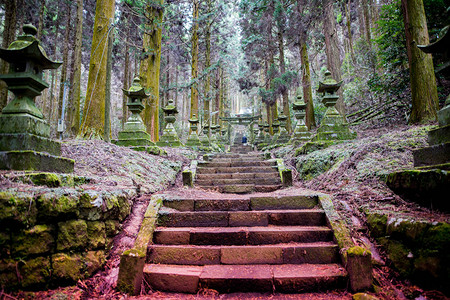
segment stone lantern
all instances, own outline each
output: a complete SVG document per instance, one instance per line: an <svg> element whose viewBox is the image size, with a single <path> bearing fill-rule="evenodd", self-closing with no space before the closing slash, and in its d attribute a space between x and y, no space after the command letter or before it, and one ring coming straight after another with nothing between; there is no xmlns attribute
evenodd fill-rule
<svg viewBox="0 0 450 300"><path fill-rule="evenodd" d="M273 144L277 144L278 140L280 136L280 129L281 123L278 118L277 120L274 121L272 125L273 131L274 134L272 138L272 142Z"/></svg>
<svg viewBox="0 0 450 300"><path fill-rule="evenodd" d="M264 140L264 144L270 145L269 144L271 143L272 139L270 133L270 127L269 123L264 123L264 134L265 132Z"/></svg>
<svg viewBox="0 0 450 300"><path fill-rule="evenodd" d="M176 115L178 111L172 99L170 99L165 107L161 108L163 109L165 115L164 119L166 124L162 135L157 143L158 146L162 146L177 147L182 146L176 131L174 127L174 124L176 120Z"/></svg>
<svg viewBox="0 0 450 300"><path fill-rule="evenodd" d="M254 143L257 145L263 143L264 143L264 125L261 121L260 123L259 121L257 130L258 130L256 138Z"/></svg>
<svg viewBox="0 0 450 300"><path fill-rule="evenodd" d="M296 100L293 104L294 115L297 121L293 134L289 143L296 145L299 143L307 141L311 139L311 134L308 130L307 126L305 125L306 109L307 104L303 101L300 89L300 87L297 91Z"/></svg>
<svg viewBox="0 0 450 300"><path fill-rule="evenodd" d="M325 73L325 80L318 83L320 88L316 91L322 94L322 102L326 108L325 114L320 126L317 131L317 135L312 139L315 141L347 140L356 138L356 134L350 131L347 123L344 117L340 115L335 106L339 98L337 93L343 82L338 82L331 77L331 72L327 70Z"/></svg>
<svg viewBox="0 0 450 300"><path fill-rule="evenodd" d="M23 26L24 33L6 49L0 49L0 57L11 65L7 74L0 75L0 79L4 81L15 97L2 111L0 118L0 169L29 170L64 172L73 172L74 161L60 157L61 151L61 146L59 142L50 139L50 127L42 113L35 105L35 97L41 95L41 92L49 86L43 79L43 71L47 69L57 69L62 63L51 61L36 38L37 30L34 26L28 24Z"/></svg>
<svg viewBox="0 0 450 300"><path fill-rule="evenodd" d="M186 145L186 146L195 148L201 146L201 143L197 133L198 126L199 120L196 116L196 114L193 114L191 119L188 120L190 124L190 130L191 132L187 140Z"/></svg>
<svg viewBox="0 0 450 300"><path fill-rule="evenodd" d="M282 114L278 116L278 119L280 123L280 127L277 142L279 144L284 144L288 142L290 138L288 131L286 129L287 121L288 117L286 115Z"/></svg>
<svg viewBox="0 0 450 300"><path fill-rule="evenodd" d="M210 140L208 136L209 130L209 124L207 123L205 123L203 127L202 133L204 133L199 137L200 139L200 143L201 141L202 146L206 147L210 147L211 143L210 144Z"/></svg>
<svg viewBox="0 0 450 300"><path fill-rule="evenodd" d="M141 86L139 77L135 77L131 86L128 90L122 89L124 94L128 97L127 106L131 114L124 125L123 130L118 133L118 140L114 141L115 144L122 146L140 147L141 146L152 146L156 145L151 140L151 136L147 133L146 128L140 114L144 109L143 99L150 97L145 91L144 87Z"/></svg>

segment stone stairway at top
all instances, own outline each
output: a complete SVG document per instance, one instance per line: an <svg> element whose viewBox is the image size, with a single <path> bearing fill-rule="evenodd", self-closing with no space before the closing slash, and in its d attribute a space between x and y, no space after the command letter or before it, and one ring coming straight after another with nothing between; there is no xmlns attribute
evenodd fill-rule
<svg viewBox="0 0 450 300"><path fill-rule="evenodd" d="M222 193L235 193L239 194L257 192L269 192L274 191L282 187L282 184L278 170L276 161L268 161L264 160L260 152L253 152L252 146L240 144L241 137L236 137L235 141L235 145L231 146L230 152L216 155L210 162L199 162L197 170L195 185L201 188L215 190Z"/></svg>

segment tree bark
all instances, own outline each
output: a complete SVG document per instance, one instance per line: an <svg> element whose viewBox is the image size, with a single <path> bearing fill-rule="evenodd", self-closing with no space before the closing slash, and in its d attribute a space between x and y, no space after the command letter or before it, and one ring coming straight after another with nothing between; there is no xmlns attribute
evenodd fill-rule
<svg viewBox="0 0 450 300"><path fill-rule="evenodd" d="M422 0L401 0L405 27L407 51L410 71L410 82L412 98L412 109L409 124L426 123L437 119L438 99L435 75L433 65L432 56L423 52L416 47L417 44L422 45L429 44L429 39L424 8Z"/></svg>
<svg viewBox="0 0 450 300"><path fill-rule="evenodd" d="M39 14L39 19L38 28L37 39L39 39L39 41L42 37L44 22L44 16L45 10L46 0L41 0L40 2L41 4Z"/></svg>
<svg viewBox="0 0 450 300"><path fill-rule="evenodd" d="M350 8L351 4L351 0L348 0L348 1L347 5L346 3L343 4L344 6L346 17L346 24L347 32L348 36L349 50L351 57L352 62L353 64L355 60L355 56L353 48L353 38L351 28L351 13Z"/></svg>
<svg viewBox="0 0 450 300"><path fill-rule="evenodd" d="M77 0L77 11L74 48L73 59L73 65L71 87L71 92L69 96L69 106L67 120L68 128L71 136L75 136L78 134L80 125L80 107L81 85L81 75L82 53L82 45L83 23L83 0Z"/></svg>
<svg viewBox="0 0 450 300"><path fill-rule="evenodd" d="M192 37L191 41L192 45L191 76L191 96L190 115L191 118L195 114L198 118L198 85L197 81L198 75L198 29L199 25L198 21L199 11L199 0L193 0L193 16Z"/></svg>
<svg viewBox="0 0 450 300"><path fill-rule="evenodd" d="M339 82L341 79L341 70L340 51L338 45L338 39L333 5L334 1L330 0L325 0L324 7L325 10L323 23L325 39L327 61L327 65L329 70L332 74L333 78ZM340 95L339 99L336 104L336 108L341 115L345 116L345 106L343 100L342 93L340 89Z"/></svg>
<svg viewBox="0 0 450 300"><path fill-rule="evenodd" d="M299 43L300 51L301 62L302 72L302 79L303 97L304 101L307 105L306 110L306 125L308 128L310 130L316 127L313 101L312 96L311 82L310 67L306 41L306 33L300 34L300 45Z"/></svg>
<svg viewBox="0 0 450 300"><path fill-rule="evenodd" d="M123 89L129 89L130 85L129 77L130 69L130 64L129 45L130 39L129 39L131 31L130 30L131 26L129 26L128 21L128 14L126 14L125 19L125 23L128 29L127 30L127 38L124 52L124 64L123 85ZM128 118L127 97L128 96L124 95L122 97L122 128L126 122Z"/></svg>
<svg viewBox="0 0 450 300"><path fill-rule="evenodd" d="M289 132L293 131L292 130L290 114L289 105L288 91L287 86L282 93L283 105L283 114L287 116L286 130ZM284 47L283 34L280 27L279 26L278 35L278 41L280 58L280 71L282 75L286 72L285 67Z"/></svg>
<svg viewBox="0 0 450 300"><path fill-rule="evenodd" d="M102 139L104 134L105 112L105 94L107 58L108 38L108 34L110 34L110 25L114 19L115 0L97 0L96 5L96 9L90 61L88 84L83 114L83 119L80 131L80 135L85 138L95 138Z"/></svg>
<svg viewBox="0 0 450 300"><path fill-rule="evenodd" d="M361 0L361 3L363 10L365 29L365 38L370 47L371 45L371 28L370 15L368 3L368 0Z"/></svg>
<svg viewBox="0 0 450 300"><path fill-rule="evenodd" d="M144 59L141 63L140 71L140 75L145 88L149 91L151 95L149 99L147 99L143 115L144 122L147 128L147 132L151 135L153 141L159 141L159 108L160 106L159 91L161 54L162 26L164 7L163 9L164 0L159 0L155 2L151 1L147 4L146 12L147 16L147 22L143 39L144 51Z"/></svg>
<svg viewBox="0 0 450 300"><path fill-rule="evenodd" d="M112 59L112 55L114 35L114 28L109 32L108 42L108 46L106 74L105 97L105 114L104 135L104 139L107 143L111 141L111 87Z"/></svg>
<svg viewBox="0 0 450 300"><path fill-rule="evenodd" d="M210 127L211 123L210 116L210 106L211 101L210 88L210 76L209 69L211 65L211 28L212 24L210 15L212 11L212 0L207 0L207 13L208 15L205 33L205 44L206 48L205 55L205 68L207 72L205 80L205 93L204 112L204 116L205 120L204 125L208 125L208 131L207 135L210 136Z"/></svg>
<svg viewBox="0 0 450 300"><path fill-rule="evenodd" d="M58 114L57 119L61 119L65 124L65 116L62 116L63 106L63 101L65 85L68 84L67 76L67 72L69 61L69 42L71 23L71 4L66 2L65 12L66 10L66 22L64 39L63 58L63 63L61 67L61 73L59 89L58 106Z"/></svg>
<svg viewBox="0 0 450 300"><path fill-rule="evenodd" d="M16 27L17 7L17 0L6 0L5 3L4 31L3 32L2 48L8 48L11 43L15 40ZM8 95L8 91L6 83L4 81L0 81L0 112L7 105ZM3 74L7 73L9 69L9 64L4 61L5 60L0 60L0 73Z"/></svg>

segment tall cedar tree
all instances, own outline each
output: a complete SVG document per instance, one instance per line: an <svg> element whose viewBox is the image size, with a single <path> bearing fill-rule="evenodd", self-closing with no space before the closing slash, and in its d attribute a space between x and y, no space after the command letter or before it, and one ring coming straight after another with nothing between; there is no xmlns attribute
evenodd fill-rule
<svg viewBox="0 0 450 300"><path fill-rule="evenodd" d="M153 1L149 0L146 7L146 19L145 30L143 40L144 56L141 62L140 71L141 81L150 94L150 96L145 105L143 115L143 119L147 129L147 131L151 136L153 141L159 141L159 92L160 74L161 52L162 30L162 26L164 11L164 0L159 0Z"/></svg>
<svg viewBox="0 0 450 300"><path fill-rule="evenodd" d="M114 18L115 4L115 0L97 0L93 35L91 53L88 82L84 107L82 124L80 130L80 135L85 138L97 138L102 139L104 134L105 112L105 97L106 75L107 61L108 37L112 29L111 24Z"/></svg>
<svg viewBox="0 0 450 300"><path fill-rule="evenodd" d="M199 0L193 0L193 20L191 46L192 44L192 59L191 66L192 64L191 75L191 97L190 114L190 118L195 114L198 118L198 85L197 81L198 73L198 37L199 19L198 21L199 13Z"/></svg>
<svg viewBox="0 0 450 300"><path fill-rule="evenodd" d="M409 121L410 124L430 122L437 119L438 101L436 82L433 65L432 56L423 52L416 47L417 44L422 45L429 44L429 39L423 0L401 0L405 27L407 52L410 70L410 83L412 98L412 109Z"/></svg>

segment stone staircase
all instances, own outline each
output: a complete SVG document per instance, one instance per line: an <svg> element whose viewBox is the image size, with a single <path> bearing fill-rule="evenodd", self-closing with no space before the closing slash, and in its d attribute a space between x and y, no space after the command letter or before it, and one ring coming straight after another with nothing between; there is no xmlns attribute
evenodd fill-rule
<svg viewBox="0 0 450 300"><path fill-rule="evenodd" d="M153 236L153 243L149 244L143 278L156 290L174 292L195 293L201 288L213 289L223 293L236 291L247 292L251 291L264 292L301 292L345 288L347 273L341 265L338 246L333 242L333 232L327 225L326 215L319 206L317 196L249 197L235 195L222 199L182 199L163 201L164 207L159 211L158 225Z"/></svg>
<svg viewBox="0 0 450 300"><path fill-rule="evenodd" d="M251 146L233 146L230 153L217 154L210 162L199 162L198 164L195 185L201 188L216 190L222 193L234 193L238 194L256 192L269 192L274 191L282 187L282 183L280 177L275 161L264 161L260 153L252 152Z"/></svg>

